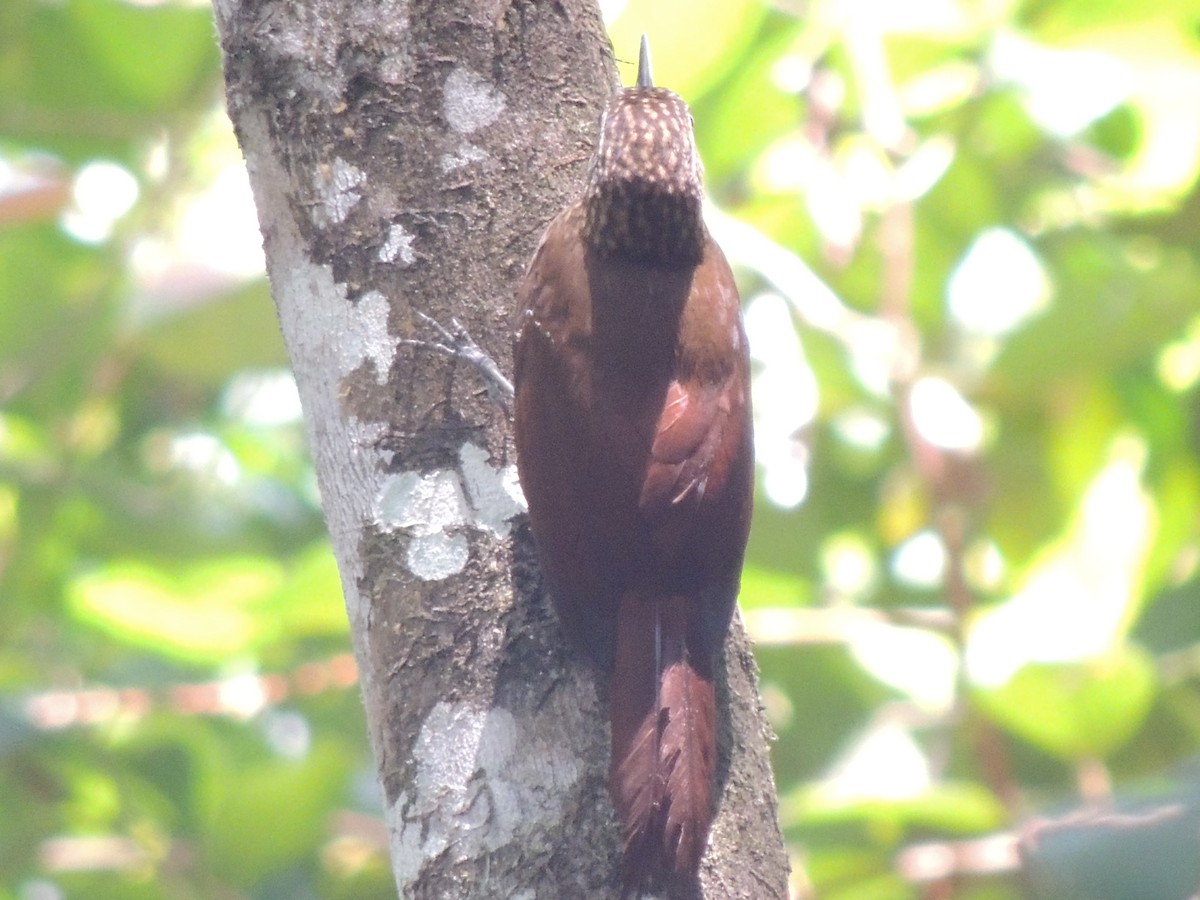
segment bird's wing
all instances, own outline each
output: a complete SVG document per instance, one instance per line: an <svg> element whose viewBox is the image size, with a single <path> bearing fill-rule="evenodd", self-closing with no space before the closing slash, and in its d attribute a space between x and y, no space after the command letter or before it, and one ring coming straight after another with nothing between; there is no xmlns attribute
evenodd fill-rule
<svg viewBox="0 0 1200 900"><path fill-rule="evenodd" d="M674 381L669 386L656 427L639 502L643 514L654 521L670 510L699 505L710 490L719 490L723 484L734 448L731 444L734 407L739 404L736 381L732 376L717 384Z"/></svg>

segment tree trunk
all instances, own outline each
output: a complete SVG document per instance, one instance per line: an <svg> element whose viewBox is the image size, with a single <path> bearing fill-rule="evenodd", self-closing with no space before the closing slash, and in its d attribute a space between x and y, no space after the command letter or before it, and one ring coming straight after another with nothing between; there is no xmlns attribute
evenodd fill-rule
<svg viewBox="0 0 1200 900"><path fill-rule="evenodd" d="M603 897L618 892L619 835L605 783L609 750L604 682L568 647L543 596L515 477L508 420L471 369L409 341L438 339L416 312L447 324L456 316L507 372L514 288L547 221L580 188L603 104L617 83L612 57L593 1L213 0L225 63L228 105L254 186L275 302L302 399L327 520L342 579L372 743L384 792L394 872L402 897ZM726 655L726 723L722 743L722 804L702 873L705 897L784 897L787 872L751 655L738 625Z"/></svg>

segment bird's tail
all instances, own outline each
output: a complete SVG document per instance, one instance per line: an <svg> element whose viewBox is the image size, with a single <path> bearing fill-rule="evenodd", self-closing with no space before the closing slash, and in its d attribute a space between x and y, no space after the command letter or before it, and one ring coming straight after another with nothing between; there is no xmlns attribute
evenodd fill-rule
<svg viewBox="0 0 1200 900"><path fill-rule="evenodd" d="M617 618L617 634L611 696L612 750L609 787L622 824L626 889L641 887L656 871L693 876L698 870L713 816L713 780L716 756L716 715L711 658L698 658L689 652L689 625L695 602L685 596L647 597L631 594L623 598Z"/></svg>

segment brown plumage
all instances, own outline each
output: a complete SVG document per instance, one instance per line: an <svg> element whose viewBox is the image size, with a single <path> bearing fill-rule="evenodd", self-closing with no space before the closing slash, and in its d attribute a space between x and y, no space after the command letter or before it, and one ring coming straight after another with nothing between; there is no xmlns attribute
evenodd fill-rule
<svg viewBox="0 0 1200 900"><path fill-rule="evenodd" d="M618 92L607 109L585 194L550 222L519 291L521 314L514 351L518 467L549 592L565 629L611 676L612 755L609 787L624 830L625 884L632 892L660 872L695 877L714 813L713 785L716 755L713 664L733 613L750 516L753 471L747 350L733 275L701 219L701 173L687 107L676 94L651 86L645 73L637 86Z"/></svg>

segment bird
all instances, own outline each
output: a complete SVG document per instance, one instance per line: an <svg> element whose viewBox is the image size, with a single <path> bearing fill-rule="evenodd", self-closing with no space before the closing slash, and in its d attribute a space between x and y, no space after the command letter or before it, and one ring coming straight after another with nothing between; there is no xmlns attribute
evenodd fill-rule
<svg viewBox="0 0 1200 900"><path fill-rule="evenodd" d="M734 274L704 223L702 172L689 108L678 94L653 84L647 39L643 37L635 86L618 89L605 107L584 191L549 222L519 287L514 342L514 433L518 468L544 583L566 636L607 675L611 734L609 789L622 832L622 880L627 895L667 879L696 880L716 808L717 714L713 672L735 608L751 517L753 470L749 354Z"/></svg>

